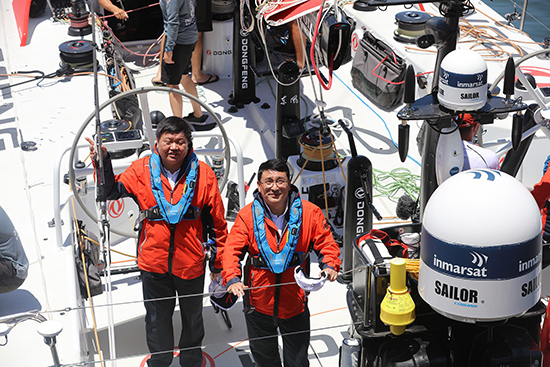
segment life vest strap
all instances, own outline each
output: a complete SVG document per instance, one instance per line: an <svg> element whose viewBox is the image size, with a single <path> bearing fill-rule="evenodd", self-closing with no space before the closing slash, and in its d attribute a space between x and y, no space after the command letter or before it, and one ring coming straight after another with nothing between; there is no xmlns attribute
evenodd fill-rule
<svg viewBox="0 0 550 367"><path fill-rule="evenodd" d="M298 266L304 262L308 257L309 256L309 252L307 253L294 253L292 258L288 266L289 268ZM269 269L269 267L264 259L261 254L257 254L259 255L252 256L251 259L251 265L255 267L256 268L265 269Z"/></svg>
<svg viewBox="0 0 550 367"><path fill-rule="evenodd" d="M164 219L158 206L141 211L140 211L139 215L134 225L134 231L137 232L140 230L143 221L146 219L153 221L163 220ZM201 213L201 209L197 207L190 205L187 211L183 216L182 220L194 220L200 217Z"/></svg>

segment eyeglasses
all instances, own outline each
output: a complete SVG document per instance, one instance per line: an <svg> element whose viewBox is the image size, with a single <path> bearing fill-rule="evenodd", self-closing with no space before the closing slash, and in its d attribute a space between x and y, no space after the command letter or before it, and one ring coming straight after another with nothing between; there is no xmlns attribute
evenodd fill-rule
<svg viewBox="0 0 550 367"><path fill-rule="evenodd" d="M282 179L277 179L276 181L270 180L269 180L262 182L267 188L271 188L275 183L277 186L278 187L284 187L288 182L288 180Z"/></svg>

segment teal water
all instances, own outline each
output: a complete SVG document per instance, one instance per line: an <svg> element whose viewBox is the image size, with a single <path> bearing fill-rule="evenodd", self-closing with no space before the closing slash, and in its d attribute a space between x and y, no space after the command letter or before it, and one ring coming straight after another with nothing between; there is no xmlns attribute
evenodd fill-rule
<svg viewBox="0 0 550 367"><path fill-rule="evenodd" d="M550 37L550 0L528 0L527 9L523 31L529 34L534 41L538 42L542 42L545 37ZM483 2L491 7L498 13L503 16L508 13L514 12L514 3L516 6L516 11L521 14L524 2L523 0L483 0ZM516 28L520 28L521 21L517 20L512 23Z"/></svg>

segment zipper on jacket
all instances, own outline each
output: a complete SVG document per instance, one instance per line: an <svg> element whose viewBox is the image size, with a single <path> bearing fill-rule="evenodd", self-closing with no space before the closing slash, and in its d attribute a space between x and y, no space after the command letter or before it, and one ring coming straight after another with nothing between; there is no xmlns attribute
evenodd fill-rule
<svg viewBox="0 0 550 367"><path fill-rule="evenodd" d="M168 273L172 275L173 263L173 257L175 241L175 236L176 224L170 224L170 238L168 262Z"/></svg>
<svg viewBox="0 0 550 367"><path fill-rule="evenodd" d="M147 229L144 229L144 238L139 247L139 253L141 253L143 249L143 247L147 239Z"/></svg>
<svg viewBox="0 0 550 367"><path fill-rule="evenodd" d="M285 229L281 232L282 234L283 235L279 235L277 230L276 232L277 244L277 253L280 252L280 245L282 241L285 236L284 235L288 229L288 223L287 223L284 228Z"/></svg>

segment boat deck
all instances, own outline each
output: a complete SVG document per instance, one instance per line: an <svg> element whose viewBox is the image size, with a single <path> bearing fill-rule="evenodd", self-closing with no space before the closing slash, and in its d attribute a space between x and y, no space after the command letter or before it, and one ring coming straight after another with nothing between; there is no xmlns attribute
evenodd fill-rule
<svg viewBox="0 0 550 367"><path fill-rule="evenodd" d="M21 46L10 1L0 0L0 67L0 80L0 87L12 85L3 89L0 98L0 158L2 172L0 204L11 218L20 236L30 263L29 276L17 291L0 295L0 317L38 309L47 319L59 321L65 329L57 338L60 361L65 366L85 365L81 351L90 348L90 358L100 365L93 331L93 316L87 301L84 310L74 297L77 287L74 277L72 225L73 205L70 187L62 182L59 191L62 224L60 239L52 221L55 215L57 182L61 182L69 164L68 151L81 125L94 112L94 80L92 75L53 78L16 85L27 78L13 74L36 75L36 69L48 74L59 69L59 44L74 38L67 35L67 24L52 21L49 9L41 18L30 18L27 46ZM326 104L325 113L330 120L345 120L353 133L358 153L369 158L377 174L390 172L398 167L406 170L405 181L421 173L420 158L415 141L421 122L411 122L409 158L401 163L396 145L398 120L396 114L400 107L391 111L380 110L354 88L350 78L351 62L335 71L332 89L321 93ZM256 93L260 101L231 113L228 100L233 88L232 79L222 77L218 82L198 87L200 98L209 105L222 122L225 130L238 142L243 153L242 175L246 182L256 172L260 163L274 156L275 112L275 81L269 77L256 78ZM136 273L112 275L112 299L109 303L105 294L93 297L100 349L105 360L110 360L108 321L111 302L116 336L116 366L144 366L148 355L145 339L141 285ZM323 290L310 294L311 332L310 362L312 366L338 366L338 349L346 336L351 321L346 300L347 285L335 282L326 284ZM204 313L206 336L203 344L208 366L253 366L240 302L229 313L233 328L226 330L205 296ZM402 6L388 7L387 11L359 12L347 5L343 7L357 22L357 28L365 27L383 39L419 73L432 71L435 60L435 48L425 51L413 50L393 39L395 13L405 10ZM25 321L15 326L7 338L7 345L0 345L0 359L5 366L51 366L52 362L50 351L36 331L37 322ZM550 150L550 141L539 131L519 176L528 188L539 180L544 160ZM404 192L398 191L391 198L375 193L374 205L384 218L373 222L377 228L402 223L395 215L396 200ZM489 148L496 150L510 138L511 118L485 127L484 141L496 143ZM301 115L316 114L315 95L310 77L301 77ZM510 39L531 41L525 36L497 25L480 12L466 17L470 24L496 28ZM154 64L144 67L137 61L128 63L130 69L138 71L134 76L138 88L148 86L157 69ZM150 109L170 115L167 92L152 92L147 94ZM331 126L339 154L350 156L350 147L344 131L335 124ZM135 240L120 241L113 235L113 249L126 254L135 254ZM547 77L541 77L544 83L550 82L550 61L534 58L526 64L548 71ZM108 99L106 75L98 76L98 97L101 104ZM489 81L493 81L504 68L505 61L490 61L489 66ZM215 141L208 137L195 139L195 148L213 148ZM127 255L113 254L113 268L129 265ZM232 152L232 169L226 174L229 180L238 182L235 152ZM478 0L472 2L493 19L503 19ZM81 138L79 157L88 165L86 142ZM528 53L541 46L523 42L520 47ZM130 229L131 218L123 218L115 225ZM249 203L257 183L253 179L245 202ZM505 44L501 46L517 57L517 49ZM108 110L104 110L101 121L112 118ZM87 127L83 136L91 136L95 128ZM86 336L78 333L86 319ZM436 7L425 5L427 11L435 15ZM190 111L190 103L184 103L184 115ZM97 233L90 220L86 219L87 227ZM461 43L459 47L469 47L471 43ZM314 80L316 91L319 96L318 82ZM132 48L143 53L146 48ZM266 102L271 108L260 108ZM179 332L176 316L175 329ZM88 179L90 189L94 183Z"/></svg>

